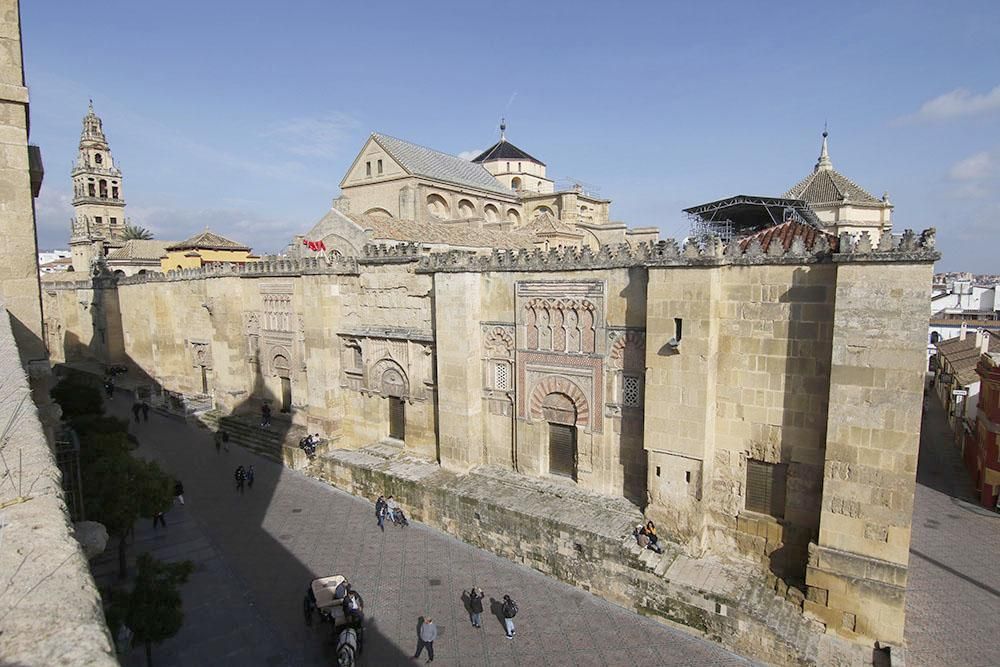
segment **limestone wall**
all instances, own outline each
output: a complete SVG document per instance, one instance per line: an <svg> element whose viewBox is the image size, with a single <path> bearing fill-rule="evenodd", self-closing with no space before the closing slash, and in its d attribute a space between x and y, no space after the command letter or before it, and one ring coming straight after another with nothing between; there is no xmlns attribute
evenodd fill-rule
<svg viewBox="0 0 1000 667"><path fill-rule="evenodd" d="M0 305L0 423L6 428L0 436L5 460L4 482L0 487L0 572L5 573L0 587L0 662L6 665L54 665L63 664L109 666L118 665L105 623L99 594L69 520L61 486L61 475L45 436L16 349L6 310Z"/></svg>
<svg viewBox="0 0 1000 667"><path fill-rule="evenodd" d="M46 357L38 279L37 247L31 174L29 170L28 127L28 93L24 78L18 0L1 0L0 5L0 199L3 203L0 214L0 296L6 303L22 364L44 363Z"/></svg>

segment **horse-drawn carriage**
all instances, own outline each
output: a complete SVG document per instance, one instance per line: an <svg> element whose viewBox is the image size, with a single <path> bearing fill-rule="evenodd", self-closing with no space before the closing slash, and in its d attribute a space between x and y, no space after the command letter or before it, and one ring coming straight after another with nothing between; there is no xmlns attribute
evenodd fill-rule
<svg viewBox="0 0 1000 667"><path fill-rule="evenodd" d="M336 655L339 667L353 667L362 647L363 635L363 600L356 592L351 591L345 576L333 575L313 580L307 592L307 619L311 617L311 610L315 608L322 622L331 622L336 644ZM347 601L348 596L353 596L353 600Z"/></svg>

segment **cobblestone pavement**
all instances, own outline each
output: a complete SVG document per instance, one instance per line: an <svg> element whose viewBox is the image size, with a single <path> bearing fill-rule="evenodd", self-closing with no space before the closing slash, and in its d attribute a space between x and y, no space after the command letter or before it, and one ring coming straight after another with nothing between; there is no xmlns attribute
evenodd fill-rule
<svg viewBox="0 0 1000 667"><path fill-rule="evenodd" d="M909 567L905 633L908 646L907 665L995 667L1000 664L1000 567L1000 516L974 503L974 488L965 469L939 401L933 396L929 399L921 436Z"/></svg>
<svg viewBox="0 0 1000 667"><path fill-rule="evenodd" d="M145 521L136 534L137 551L150 546L160 558L192 558L200 568L183 590L186 622L179 635L153 650L157 666L237 665L332 665L327 625L304 626L301 603L308 582L315 576L346 574L365 598L367 624L362 666L413 664L418 618L429 614L438 626L435 663L443 665L604 665L659 664L682 665L746 665L752 663L712 643L662 625L416 523L405 529L388 526L383 534L376 525L372 504L237 448L217 453L207 432L155 414L148 424L132 425L142 445L138 454L155 460L184 483L187 505L167 513L168 528L155 533ZM519 602L516 638L506 640L500 619L490 614L490 603L508 593ZM483 629L472 629L461 598L463 590L477 584L487 594ZM237 465L256 465L256 485L239 495L231 475ZM115 399L113 408L124 416L127 400ZM139 665L139 649L125 663Z"/></svg>

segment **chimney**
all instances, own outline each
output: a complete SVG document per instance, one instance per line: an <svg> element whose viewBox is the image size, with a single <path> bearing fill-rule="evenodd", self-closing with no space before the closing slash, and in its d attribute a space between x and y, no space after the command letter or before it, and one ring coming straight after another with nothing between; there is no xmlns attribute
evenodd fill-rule
<svg viewBox="0 0 1000 667"><path fill-rule="evenodd" d="M967 331L967 326L965 322L962 322L960 329L959 338L962 342L966 339Z"/></svg>
<svg viewBox="0 0 1000 667"><path fill-rule="evenodd" d="M979 350L981 354L986 354L989 352L990 338L990 332L981 329L981 340L979 344Z"/></svg>
<svg viewBox="0 0 1000 667"><path fill-rule="evenodd" d="M981 348L984 334L984 329L978 327L975 332L975 348Z"/></svg>

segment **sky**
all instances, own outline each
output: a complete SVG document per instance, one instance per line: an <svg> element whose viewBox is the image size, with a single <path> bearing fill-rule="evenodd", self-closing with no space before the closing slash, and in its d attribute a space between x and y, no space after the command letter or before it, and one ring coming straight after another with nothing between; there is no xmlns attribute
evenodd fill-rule
<svg viewBox="0 0 1000 667"><path fill-rule="evenodd" d="M664 236L684 237L690 225L680 209L735 194L780 195L813 170L826 123L833 167L875 195L890 193L894 230L938 228L939 270L1000 273L1000 3L994 2L648 2L407 2L347 3L313 0L175 0L171 2L22 0L22 37L31 113L31 142L41 147L46 174L37 207L39 248L67 248L72 214L70 173L88 100L92 98L123 176L127 218L163 239L180 240L207 227L253 246L257 253L278 252L330 210L340 179L373 130L457 155L485 149L497 140L500 117L507 118L507 139L547 164L550 178L579 182L612 202L611 217L633 226L657 226Z"/></svg>

